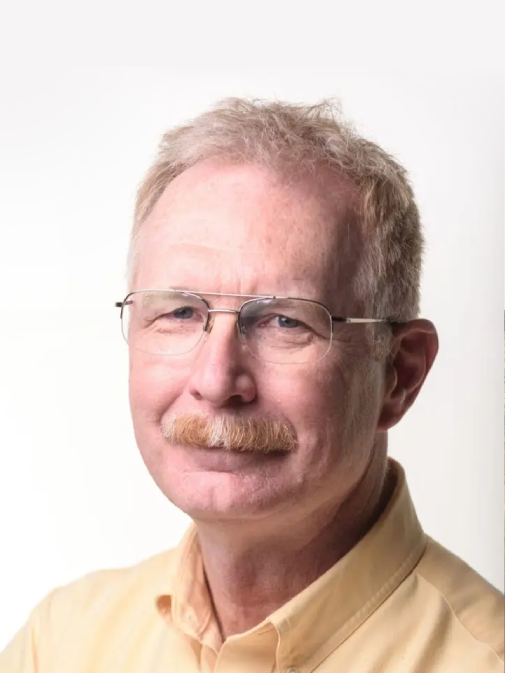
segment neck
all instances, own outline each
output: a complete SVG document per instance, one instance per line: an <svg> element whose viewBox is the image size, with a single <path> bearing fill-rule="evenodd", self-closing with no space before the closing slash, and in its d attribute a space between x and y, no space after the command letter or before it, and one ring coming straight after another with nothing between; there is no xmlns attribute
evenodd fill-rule
<svg viewBox="0 0 505 673"><path fill-rule="evenodd" d="M370 529L380 516L388 502L394 489L394 479L387 469L386 451L375 448L373 458L362 478L344 502L311 513L300 520L267 529L264 523L256 530L250 526L240 526L240 534L223 524L218 527L205 523L197 523L199 539L210 597L214 607L215 616L223 639L254 627L304 589L349 552Z"/></svg>

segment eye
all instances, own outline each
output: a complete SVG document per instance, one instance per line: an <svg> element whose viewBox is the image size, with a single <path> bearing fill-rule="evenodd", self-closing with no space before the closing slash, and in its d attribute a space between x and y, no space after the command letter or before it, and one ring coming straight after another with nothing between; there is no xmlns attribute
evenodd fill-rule
<svg viewBox="0 0 505 673"><path fill-rule="evenodd" d="M173 311L172 314L175 318L183 320L187 320L193 318L195 313L194 308L188 306L182 307Z"/></svg>
<svg viewBox="0 0 505 673"><path fill-rule="evenodd" d="M279 315L274 317L278 320L278 324L279 326L284 328L291 329L298 327L302 324L296 319L281 315Z"/></svg>
<svg viewBox="0 0 505 673"><path fill-rule="evenodd" d="M257 327L262 328L277 329L283 331L292 331L307 328L307 325L299 319L294 318L281 314L272 313L272 314L260 316L257 319Z"/></svg>

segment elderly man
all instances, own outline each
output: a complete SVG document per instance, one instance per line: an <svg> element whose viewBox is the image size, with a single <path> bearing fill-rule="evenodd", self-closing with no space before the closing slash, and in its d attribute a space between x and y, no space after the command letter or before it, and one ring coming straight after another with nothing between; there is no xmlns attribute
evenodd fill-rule
<svg viewBox="0 0 505 673"><path fill-rule="evenodd" d="M162 493L195 521L178 547L125 569L97 571L51 593L40 603L0 657L0 673L444 673L496 673L503 670L503 596L462 561L427 536L417 519L401 465L387 457L387 434L413 404L436 357L438 344L434 324L418 317L422 240L418 211L404 170L380 148L358 136L327 103L312 107L232 99L164 136L158 157L139 192L129 258L129 293L117 306L130 355L130 401L136 439L145 464Z"/></svg>

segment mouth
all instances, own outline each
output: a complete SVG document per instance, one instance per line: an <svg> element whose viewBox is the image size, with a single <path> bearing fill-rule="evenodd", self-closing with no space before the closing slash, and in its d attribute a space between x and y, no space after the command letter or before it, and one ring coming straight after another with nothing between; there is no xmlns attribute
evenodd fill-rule
<svg viewBox="0 0 505 673"><path fill-rule="evenodd" d="M264 456L287 455L288 451L280 449L268 449L267 451L257 450L243 449L239 447L235 447L229 448L218 445L212 446L204 446L194 445L194 448L200 449L204 451L217 452L245 455L260 455Z"/></svg>
<svg viewBox="0 0 505 673"><path fill-rule="evenodd" d="M180 446L186 457L197 469L202 470L220 472L239 472L247 469L251 470L258 467L262 467L275 464L286 458L289 452L282 450L272 450L268 452L256 451L231 450L218 446L202 447L200 446Z"/></svg>

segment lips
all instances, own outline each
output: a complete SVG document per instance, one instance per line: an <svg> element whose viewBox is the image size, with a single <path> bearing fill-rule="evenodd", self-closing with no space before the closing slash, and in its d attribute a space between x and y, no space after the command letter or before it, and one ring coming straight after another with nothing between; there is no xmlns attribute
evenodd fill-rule
<svg viewBox="0 0 505 673"><path fill-rule="evenodd" d="M185 454L185 459L193 465L196 469L220 472L239 472L245 470L249 470L277 462L288 455L285 451L274 451L267 453L262 452L240 451L228 450L218 446L205 447L191 446L189 447L180 447Z"/></svg>

